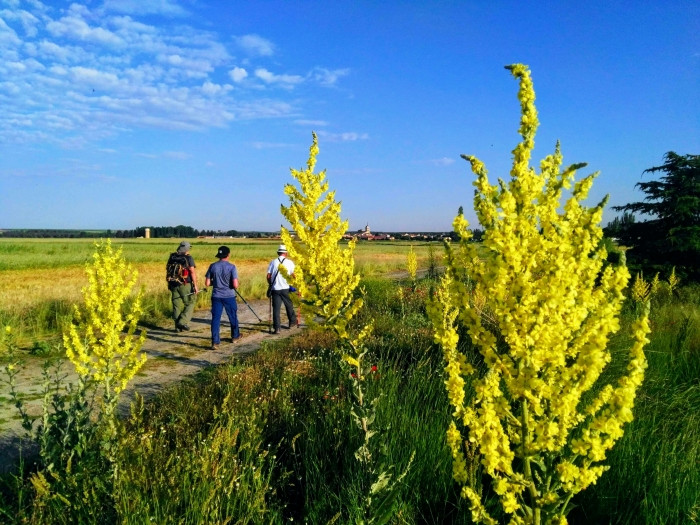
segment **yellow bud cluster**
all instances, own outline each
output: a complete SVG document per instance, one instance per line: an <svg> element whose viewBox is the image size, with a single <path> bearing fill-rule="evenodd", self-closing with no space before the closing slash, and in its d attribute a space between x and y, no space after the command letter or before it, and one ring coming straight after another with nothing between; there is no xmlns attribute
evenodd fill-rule
<svg viewBox="0 0 700 525"><path fill-rule="evenodd" d="M515 147L510 180L489 184L486 167L476 157L463 155L476 175L474 206L479 221L485 231L481 245L470 243L466 220L460 213L452 223L461 240L456 246L448 245L445 276L428 309L436 342L442 346L446 362L446 384L454 420L447 437L455 460L454 479L465 485L463 457L458 454L457 437L463 435L478 448L485 471L492 476L503 508L516 523L535 512L557 509L546 519L565 524L563 512L568 497L595 482L607 467L599 464L623 432L623 425L631 421L634 396L643 379L646 362L643 351L649 329L646 312L632 327L633 339L627 373L616 385L606 385L590 404L582 407L583 395L592 388L611 359L608 347L609 336L619 330L619 316L629 275L625 265L607 266L600 225L605 200L592 208L583 206L596 174L574 182L576 172L584 163L562 168L563 158L559 146L541 162L539 174L529 166L538 120L534 104L535 96L528 68L520 63L508 68L519 81L521 142ZM457 322L464 325L472 343L483 358L488 370L477 376L458 346ZM463 495L471 501L474 521L489 522L473 488L464 486ZM558 483L545 487L543 480L557 476ZM464 387L470 383L474 395L468 399ZM562 205L564 190L570 194Z"/></svg>

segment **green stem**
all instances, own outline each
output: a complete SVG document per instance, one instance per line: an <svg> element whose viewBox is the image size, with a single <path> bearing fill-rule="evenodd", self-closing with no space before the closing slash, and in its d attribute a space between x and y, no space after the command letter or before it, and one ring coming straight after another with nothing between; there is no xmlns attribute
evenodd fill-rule
<svg viewBox="0 0 700 525"><path fill-rule="evenodd" d="M537 503L538 495L537 490L532 472L530 457L528 452L531 441L530 431L528 423L528 400L523 400L522 415L522 425L521 429L522 441L522 457L524 465L524 471L525 477L528 482L528 490L530 495L533 512L533 525L540 525L541 521L541 509Z"/></svg>

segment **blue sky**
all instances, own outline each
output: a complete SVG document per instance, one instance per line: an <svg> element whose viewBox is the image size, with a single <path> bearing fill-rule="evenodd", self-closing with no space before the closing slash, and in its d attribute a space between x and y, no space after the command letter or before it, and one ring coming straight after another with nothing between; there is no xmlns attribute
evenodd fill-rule
<svg viewBox="0 0 700 525"><path fill-rule="evenodd" d="M700 4L694 1L559 2L485 1L329 1L100 0L71 2L28 0L0 0L0 228L124 228L185 224L201 229L274 230L284 223L278 207L288 202L282 187L291 180L289 169L305 166L313 130L319 135L318 169L324 169L353 231L369 224L373 231L447 231L460 204L472 224L473 175L460 153L473 154L485 162L492 179L508 176L518 125L517 83L502 66L518 62L531 66L540 121L533 160L537 163L561 140L565 163L589 162L579 176L601 171L590 196L590 205L609 193L611 206L643 198L633 184L650 178L641 171L662 164L665 151L700 154ZM607 210L604 223L616 215Z"/></svg>

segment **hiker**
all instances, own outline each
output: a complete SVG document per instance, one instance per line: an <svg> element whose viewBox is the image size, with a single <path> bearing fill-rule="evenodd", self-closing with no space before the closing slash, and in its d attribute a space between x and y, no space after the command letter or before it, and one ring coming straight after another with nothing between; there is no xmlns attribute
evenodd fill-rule
<svg viewBox="0 0 700 525"><path fill-rule="evenodd" d="M277 257L270 262L267 273L267 280L269 284L268 295L272 301L273 311L273 333L278 334L281 326L280 317L281 303L284 303L289 323L289 329L297 325L297 317L289 294L290 290L290 286L283 275L280 271L280 267L283 266L289 276L293 275L295 267L294 262L287 258L287 250L285 245L281 244L277 251Z"/></svg>
<svg viewBox="0 0 700 525"><path fill-rule="evenodd" d="M240 339L240 334L237 316L236 290L239 285L237 267L229 261L230 249L226 246L219 246L216 257L220 260L210 265L205 275L207 287L213 286L211 311L212 317L211 325L212 345L213 350L218 349L220 342L220 322L223 309L225 309L231 326L231 342L235 342Z"/></svg>
<svg viewBox="0 0 700 525"><path fill-rule="evenodd" d="M190 253L191 246L189 242L183 240L175 252L170 255L166 268L168 286L172 296L173 316L176 332L191 330L189 324L195 307L198 290L194 260Z"/></svg>

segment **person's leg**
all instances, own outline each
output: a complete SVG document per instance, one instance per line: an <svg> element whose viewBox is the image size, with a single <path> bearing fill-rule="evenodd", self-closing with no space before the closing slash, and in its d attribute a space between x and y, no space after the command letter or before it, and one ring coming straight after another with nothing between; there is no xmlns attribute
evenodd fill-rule
<svg viewBox="0 0 700 525"><path fill-rule="evenodd" d="M220 320L223 308L223 301L218 298L212 298L212 306L211 310L212 316L211 327L212 345L219 344L220 342Z"/></svg>
<svg viewBox="0 0 700 525"><path fill-rule="evenodd" d="M282 294L281 297L284 304L289 323L289 329L296 325L297 321L296 314L291 298L289 294L289 290L281 290Z"/></svg>
<svg viewBox="0 0 700 525"><path fill-rule="evenodd" d="M237 305L235 297L234 298L226 299L224 304L226 311L231 327L231 334L232 340L237 339L240 335L239 326L237 316Z"/></svg>
<svg viewBox="0 0 700 525"><path fill-rule="evenodd" d="M184 309L185 305L184 300L182 294L182 287L178 286L178 287L172 289L171 294L173 310L173 319L175 323L176 329L180 327L180 318Z"/></svg>
<svg viewBox="0 0 700 525"><path fill-rule="evenodd" d="M273 312L273 332L278 332L280 328L281 323L280 319L280 315L282 299L282 295L280 290L273 290L272 294Z"/></svg>
<svg viewBox="0 0 700 525"><path fill-rule="evenodd" d="M192 293L192 289L190 284L182 286L183 291L184 309L180 317L180 325L184 327L189 327L190 322L193 315L197 299L197 295Z"/></svg>

